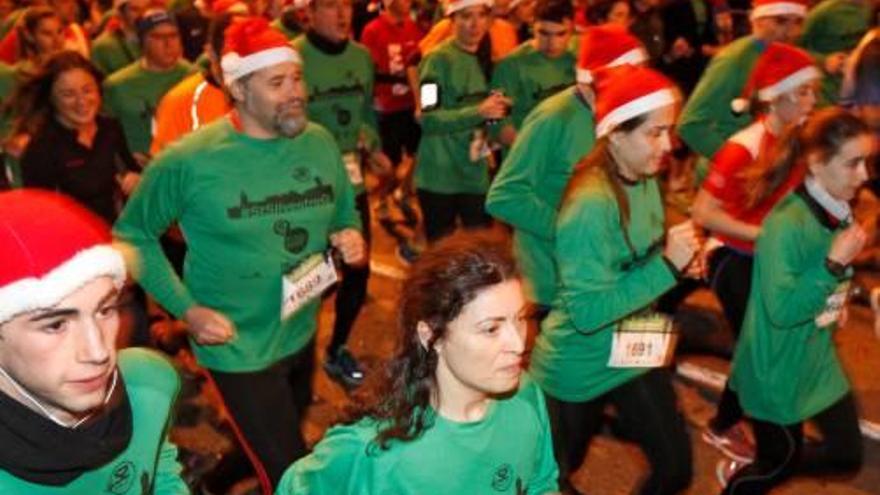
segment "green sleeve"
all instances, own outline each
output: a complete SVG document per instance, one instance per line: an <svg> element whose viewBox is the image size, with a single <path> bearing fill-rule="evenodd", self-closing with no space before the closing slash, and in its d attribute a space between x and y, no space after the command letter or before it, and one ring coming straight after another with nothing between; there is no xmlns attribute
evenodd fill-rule
<svg viewBox="0 0 880 495"><path fill-rule="evenodd" d="M439 98L440 104L435 109L423 111L421 124L423 133L428 134L444 134L472 129L482 123L483 119L478 112L478 105L470 105L455 109L443 108L449 105L443 90L449 86L448 80L450 76L448 65L440 54L434 53L428 56L422 63L419 73L419 84L436 83L439 87Z"/></svg>
<svg viewBox="0 0 880 495"><path fill-rule="evenodd" d="M367 80L363 100L363 111L362 134L365 139L366 150L373 151L381 149L381 140L378 131L378 125L376 113L373 103L373 97L375 73L375 68L368 54L366 54L367 63L365 69L367 72Z"/></svg>
<svg viewBox="0 0 880 495"><path fill-rule="evenodd" d="M366 465L370 461L367 456L365 443L353 426L338 426L330 429L309 455L297 461L286 470L275 491L275 495L369 495L374 484L372 478L372 470Z"/></svg>
<svg viewBox="0 0 880 495"><path fill-rule="evenodd" d="M529 100L523 93L522 86L516 70L517 65L509 57L505 57L498 64L493 71L490 87L493 90L502 90L504 95L512 99L512 107L509 115L498 123L492 126L490 130L493 138L497 138L497 136L504 127L508 125L515 126L515 115L521 123L521 117L524 118L522 114L522 105Z"/></svg>
<svg viewBox="0 0 880 495"><path fill-rule="evenodd" d="M187 495L191 493L187 485L181 477L181 466L177 459L178 457L178 448L172 443L166 437L163 441L161 446L156 468L153 490L154 495Z"/></svg>
<svg viewBox="0 0 880 495"><path fill-rule="evenodd" d="M716 56L705 71L682 111L677 128L678 133L691 149L705 157L711 158L723 144L727 138L718 128L716 120L730 118L730 102L739 95L741 88L735 86L736 79L730 75L741 69L735 57L727 56Z"/></svg>
<svg viewBox="0 0 880 495"><path fill-rule="evenodd" d="M801 252L805 243L801 232L808 227L801 225L793 225L787 215L770 216L763 228L756 245L756 265L754 273L758 274L760 297L766 314L773 326L784 329L799 326L815 318L825 306L827 298L833 293L839 283L838 279L821 263L803 270L803 256Z"/></svg>
<svg viewBox="0 0 880 495"><path fill-rule="evenodd" d="M531 382L529 393L534 395L534 402L542 427L542 432L540 444L536 446L536 454L534 476L529 480L527 493L541 495L559 492L558 481L559 471L554 455L552 437L547 409L543 393L537 385Z"/></svg>
<svg viewBox="0 0 880 495"><path fill-rule="evenodd" d="M183 169L173 162L159 160L148 167L139 186L129 200L114 227L114 235L120 239L133 245L139 255L137 265L133 271L135 277L149 294L176 317L181 318L188 309L197 303L195 299L179 278L162 250L159 240L171 224L179 219L185 206Z"/></svg>
<svg viewBox="0 0 880 495"><path fill-rule="evenodd" d="M110 80L105 80L103 86L103 96L102 113L111 117L118 118L118 115L114 112L115 100L115 95L116 93L113 85L109 84Z"/></svg>
<svg viewBox="0 0 880 495"><path fill-rule="evenodd" d="M329 230L332 233L348 228L354 228L363 232L363 228L369 228L369 226L362 226L355 202L355 189L348 177L342 158L335 141L331 135L327 134L329 149L333 150L335 164L339 171L336 188L338 195L334 217Z"/></svg>
<svg viewBox="0 0 880 495"><path fill-rule="evenodd" d="M556 218L556 205L547 203L548 198L540 193L546 159L559 159L550 148L552 144L562 142L557 136L559 130L555 128L554 119L535 119L524 126L514 143L487 195L486 208L491 215L517 228L547 240L552 240L554 236L554 222Z"/></svg>
<svg viewBox="0 0 880 495"><path fill-rule="evenodd" d="M101 45L97 45L99 46L94 47L91 54L91 61L98 70L105 75L109 75L110 63L107 56L107 50Z"/></svg>
<svg viewBox="0 0 880 495"><path fill-rule="evenodd" d="M659 252L624 272L620 272L613 266L620 250L624 249L622 241L616 240L620 230L616 207L611 206L614 197L597 193L577 198L561 212L556 231L556 259L558 263L561 290L560 294L576 328L584 332L596 331L648 306L676 283L676 277Z"/></svg>

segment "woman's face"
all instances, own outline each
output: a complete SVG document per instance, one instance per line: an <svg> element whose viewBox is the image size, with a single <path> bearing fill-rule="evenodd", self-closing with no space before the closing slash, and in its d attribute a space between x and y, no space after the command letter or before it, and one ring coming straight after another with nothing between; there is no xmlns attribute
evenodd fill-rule
<svg viewBox="0 0 880 495"><path fill-rule="evenodd" d="M468 47L476 47L488 31L490 22L490 9L481 5L475 5L456 12L452 15L452 21L456 39L461 46Z"/></svg>
<svg viewBox="0 0 880 495"><path fill-rule="evenodd" d="M642 124L631 131L627 132L620 130L612 132L609 137L610 150L621 175L630 180L637 180L641 178L654 175L659 172L665 156L671 149L671 132L675 119L675 105L668 105L650 112Z"/></svg>
<svg viewBox="0 0 880 495"><path fill-rule="evenodd" d="M436 373L438 387L450 387L451 391L473 392L487 396L501 394L516 389L521 374L527 327L527 306L523 296L521 284L517 278L482 289L473 300L466 304L458 316L448 324L445 336L433 345L439 357Z"/></svg>
<svg viewBox="0 0 880 495"><path fill-rule="evenodd" d="M38 23L34 33L34 43L38 54L42 56L46 56L61 50L64 44L63 27L61 21L58 17L53 16L44 18Z"/></svg>
<svg viewBox="0 0 880 495"><path fill-rule="evenodd" d="M65 127L74 128L93 123L101 104L101 98L97 82L89 72L83 69L75 68L64 72L57 78L52 88L51 95L56 117Z"/></svg>
<svg viewBox="0 0 880 495"><path fill-rule="evenodd" d="M619 2L615 2L608 13L607 22L627 27L631 24L631 13L629 3L621 1Z"/></svg>
<svg viewBox="0 0 880 495"><path fill-rule="evenodd" d="M833 198L843 201L849 201L854 198L858 189L869 177L867 168L869 163L876 151L876 138L871 134L861 134L846 141L830 159L824 162L815 155L811 155L808 159L810 171L813 176Z"/></svg>
<svg viewBox="0 0 880 495"><path fill-rule="evenodd" d="M794 89L776 98L771 104L771 112L776 114L782 123L786 125L794 125L799 123L808 116L815 106L817 99L818 81L811 81L801 85Z"/></svg>

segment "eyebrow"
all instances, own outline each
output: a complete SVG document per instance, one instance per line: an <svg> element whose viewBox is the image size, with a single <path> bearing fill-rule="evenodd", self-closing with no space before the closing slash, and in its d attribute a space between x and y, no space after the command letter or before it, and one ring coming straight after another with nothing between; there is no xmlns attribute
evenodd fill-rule
<svg viewBox="0 0 880 495"><path fill-rule="evenodd" d="M79 313L79 309L69 308L62 308L58 309L48 309L41 313L29 319L30 322L37 322L60 317L65 317L77 315ZM114 288L108 291L99 301L98 307L100 307L119 294L119 290Z"/></svg>

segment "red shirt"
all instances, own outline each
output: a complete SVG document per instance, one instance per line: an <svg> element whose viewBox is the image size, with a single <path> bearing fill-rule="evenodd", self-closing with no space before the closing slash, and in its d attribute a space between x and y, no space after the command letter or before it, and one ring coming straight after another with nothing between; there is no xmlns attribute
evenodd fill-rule
<svg viewBox="0 0 880 495"><path fill-rule="evenodd" d="M761 203L752 208L745 208L746 197L745 185L739 175L745 168L755 162L757 158L771 152L778 138L770 133L764 124L763 119L759 119L730 138L718 151L713 158L709 173L702 187L722 203L723 210L738 220L751 225L759 226L778 201L803 181L806 170L804 166L797 165L779 188ZM739 239L717 233L713 235L729 247L748 253L754 253L754 242Z"/></svg>
<svg viewBox="0 0 880 495"><path fill-rule="evenodd" d="M390 14L381 15L367 24L362 32L361 41L369 50L376 66L376 77L374 93L374 104L377 111L384 113L414 109L414 99L406 78L406 62L413 59L413 55L418 51L418 43L423 35L413 20L407 18L398 23ZM391 76L400 79L393 81L384 80Z"/></svg>

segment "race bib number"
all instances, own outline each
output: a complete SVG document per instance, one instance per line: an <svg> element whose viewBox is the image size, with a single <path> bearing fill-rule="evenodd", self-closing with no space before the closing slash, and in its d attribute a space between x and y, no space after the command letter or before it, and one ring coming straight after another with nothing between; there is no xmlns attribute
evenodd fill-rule
<svg viewBox="0 0 880 495"><path fill-rule="evenodd" d="M321 296L323 292L337 282L338 278L336 269L329 251L324 253L312 255L296 268L282 277L282 293L281 316L282 321L288 318L309 302Z"/></svg>
<svg viewBox="0 0 880 495"><path fill-rule="evenodd" d="M822 311L815 319L815 324L820 328L826 327L837 322L845 306L850 286L850 281L840 283L835 291L826 299L825 306Z"/></svg>
<svg viewBox="0 0 880 495"><path fill-rule="evenodd" d="M354 185L359 185L363 183L363 177L361 169L360 157L358 153L354 152L343 154L343 161L351 183Z"/></svg>
<svg viewBox="0 0 880 495"><path fill-rule="evenodd" d="M666 366L671 360L674 353L677 337L669 317L661 314L645 314L628 318L621 322L613 335L612 346L608 366L614 368L652 368Z"/></svg>

